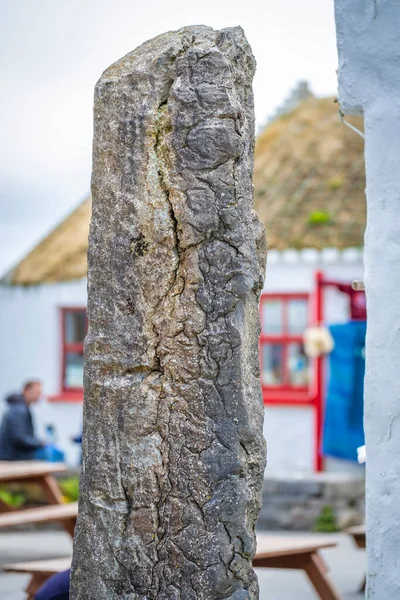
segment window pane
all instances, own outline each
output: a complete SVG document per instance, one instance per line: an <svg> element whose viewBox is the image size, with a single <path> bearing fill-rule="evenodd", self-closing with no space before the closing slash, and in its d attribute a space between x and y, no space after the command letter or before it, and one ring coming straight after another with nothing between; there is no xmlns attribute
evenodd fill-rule
<svg viewBox="0 0 400 600"><path fill-rule="evenodd" d="M308 307L306 299L289 299L288 302L288 333L292 335L301 334L304 332L307 327Z"/></svg>
<svg viewBox="0 0 400 600"><path fill-rule="evenodd" d="M281 300L271 300L273 299L262 302L262 332L266 335L278 335L283 333L283 304Z"/></svg>
<svg viewBox="0 0 400 600"><path fill-rule="evenodd" d="M282 385L283 381L283 346L280 344L263 344L262 349L262 385Z"/></svg>
<svg viewBox="0 0 400 600"><path fill-rule="evenodd" d="M309 368L308 359L304 352L304 349L302 343L290 343L288 346L288 370L289 384L292 386L307 386L309 382Z"/></svg>
<svg viewBox="0 0 400 600"><path fill-rule="evenodd" d="M70 343L83 342L85 337L86 331L86 311L66 311L65 314L65 342Z"/></svg>
<svg viewBox="0 0 400 600"><path fill-rule="evenodd" d="M65 388L79 388L83 387L83 353L79 353L67 352L65 356L65 365L64 384Z"/></svg>

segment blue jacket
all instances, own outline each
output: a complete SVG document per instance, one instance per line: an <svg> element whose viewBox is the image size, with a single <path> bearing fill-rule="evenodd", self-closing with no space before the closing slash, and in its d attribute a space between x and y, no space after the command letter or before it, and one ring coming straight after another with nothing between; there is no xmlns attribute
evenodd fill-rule
<svg viewBox="0 0 400 600"><path fill-rule="evenodd" d="M69 600L70 574L70 570L66 570L68 571L61 572L53 576L45 582L36 595L34 600Z"/></svg>
<svg viewBox="0 0 400 600"><path fill-rule="evenodd" d="M39 439L35 438L31 413L22 395L14 395L7 398L9 406L4 415L0 427L0 460L6 460L10 461L17 460L29 460L35 458L35 453L42 445Z"/></svg>

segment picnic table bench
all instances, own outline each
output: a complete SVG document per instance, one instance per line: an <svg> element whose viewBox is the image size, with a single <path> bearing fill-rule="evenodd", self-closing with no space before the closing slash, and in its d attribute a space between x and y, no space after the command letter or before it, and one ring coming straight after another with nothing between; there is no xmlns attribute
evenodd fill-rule
<svg viewBox="0 0 400 600"><path fill-rule="evenodd" d="M364 524L360 526L355 526L347 529L347 533L352 537L357 547L361 549L366 549L366 529ZM365 575L359 589L360 592L364 592L366 587L366 575Z"/></svg>
<svg viewBox="0 0 400 600"><path fill-rule="evenodd" d="M280 537L261 535L257 537L257 553L252 565L257 568L270 568L301 569L305 571L313 584L318 596L322 600L340 600L340 596L327 577L327 568L322 558L319 554L320 549L333 547L337 545L335 541L307 536L303 538ZM71 557L62 558L4 565L3 570L7 572L20 573L29 573L31 578L26 591L28 595L26 600L33 600L36 593L43 583L52 575L70 568Z"/></svg>
<svg viewBox="0 0 400 600"><path fill-rule="evenodd" d="M361 525L359 526L355 526L347 529L347 533L352 537L355 543L359 548L364 549L366 548L366 530L365 525Z"/></svg>
<svg viewBox="0 0 400 600"><path fill-rule="evenodd" d="M65 504L47 506L24 509L0 514L0 528L10 527L20 525L36 523L56 522L60 522L69 534L73 537L78 509L78 503L69 503Z"/></svg>
<svg viewBox="0 0 400 600"><path fill-rule="evenodd" d="M70 556L65 558L61 558L42 560L6 565L3 566L3 570L6 572L23 574L28 573L32 576L26 589L27 600L34 600L35 595L48 578L55 574L70 568L71 562Z"/></svg>
<svg viewBox="0 0 400 600"><path fill-rule="evenodd" d="M60 522L66 531L73 537L77 513L77 504L64 504L62 495L53 474L67 470L63 463L51 463L44 461L0 461L0 484L15 483L34 483L39 485L43 491L48 504L42 507L13 509L0 500L0 528L18 525L56 521Z"/></svg>
<svg viewBox="0 0 400 600"><path fill-rule="evenodd" d="M329 538L324 539L314 536L305 536L301 538L286 536L267 536L261 535L257 537L257 552L252 565L257 568L299 569L304 570L313 585L318 597L322 600L340 600L340 595L327 576L328 569L324 561L319 552L322 549L335 547L337 542Z"/></svg>

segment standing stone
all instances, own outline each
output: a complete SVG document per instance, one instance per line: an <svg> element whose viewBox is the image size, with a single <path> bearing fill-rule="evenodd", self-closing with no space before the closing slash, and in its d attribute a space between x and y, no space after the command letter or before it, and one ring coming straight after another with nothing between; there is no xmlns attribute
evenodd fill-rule
<svg viewBox="0 0 400 600"><path fill-rule="evenodd" d="M79 516L75 535L71 598L75 600L207 600L220 599L241 600L258 598L258 583L251 564L255 549L255 524L260 505L266 447L262 435L263 407L259 379L258 335L259 331L258 301L263 282L266 253L263 230L252 207L252 175L254 136L252 80L256 63L241 27L216 31L201 25L162 35L146 43L107 69L96 86L92 188L93 206L89 248L89 329L85 346L85 384L83 455Z"/></svg>

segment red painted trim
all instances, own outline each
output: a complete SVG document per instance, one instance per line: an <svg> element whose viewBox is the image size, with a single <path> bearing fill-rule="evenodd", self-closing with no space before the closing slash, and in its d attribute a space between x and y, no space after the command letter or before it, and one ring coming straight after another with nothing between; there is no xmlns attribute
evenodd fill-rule
<svg viewBox="0 0 400 600"><path fill-rule="evenodd" d="M301 394L289 393L280 395L276 393L272 394L268 392L263 392L263 399L265 405L281 405L312 406L315 404L313 398L311 398L306 394Z"/></svg>
<svg viewBox="0 0 400 600"><path fill-rule="evenodd" d="M314 464L316 472L321 472L324 467L322 452L323 409L323 358L319 357L315 359L315 399L314 438L315 449L314 452ZM324 317L323 294L323 272L317 271L315 275L315 323L319 326L323 324Z"/></svg>
<svg viewBox="0 0 400 600"><path fill-rule="evenodd" d="M307 399L298 399L298 400L286 398L284 402L282 399L270 398L266 400L264 398L264 406L270 406L291 407L302 408L306 407L313 408L314 404Z"/></svg>
<svg viewBox="0 0 400 600"><path fill-rule="evenodd" d="M69 308L60 308L61 328L61 358L60 385L59 389L64 391L64 385L65 363L65 359L64 342L66 338L65 323L65 314Z"/></svg>
<svg viewBox="0 0 400 600"><path fill-rule="evenodd" d="M276 335L269 335L261 334L260 338L260 342L275 343L292 343L290 342L298 343L302 343L303 339L302 335L292 335L288 334Z"/></svg>
<svg viewBox="0 0 400 600"><path fill-rule="evenodd" d="M84 348L84 344L80 342L76 342L72 343L65 343L63 344L64 352L82 352Z"/></svg>
<svg viewBox="0 0 400 600"><path fill-rule="evenodd" d="M66 353L69 352L83 352L84 344L80 342L66 343L65 316L66 314L72 312L86 312L86 306L75 306L71 307L67 306L59 309L61 321L61 351L60 362L61 366L60 373L60 394L49 397L49 401L54 402L64 401L73 402L80 402L83 398L83 388L67 388L64 383L65 379Z"/></svg>
<svg viewBox="0 0 400 600"><path fill-rule="evenodd" d="M70 391L66 391L60 394L48 396L47 399L50 402L82 402L83 400L83 390L82 390L74 392Z"/></svg>
<svg viewBox="0 0 400 600"><path fill-rule="evenodd" d="M309 386L281 385L283 386L277 385L265 385L261 387L263 387L263 391L267 394L285 397L288 395L293 395L298 396L299 394L303 397L305 396L309 397Z"/></svg>
<svg viewBox="0 0 400 600"><path fill-rule="evenodd" d="M309 297L309 294L304 292L300 293L285 292L279 293L275 293L263 292L260 299L262 303L265 299L267 301L270 299L306 299L306 301Z"/></svg>

